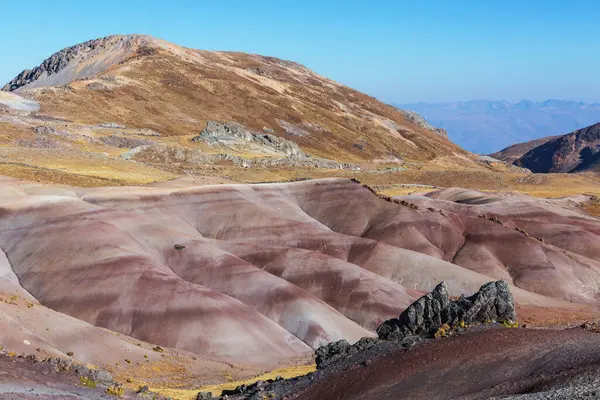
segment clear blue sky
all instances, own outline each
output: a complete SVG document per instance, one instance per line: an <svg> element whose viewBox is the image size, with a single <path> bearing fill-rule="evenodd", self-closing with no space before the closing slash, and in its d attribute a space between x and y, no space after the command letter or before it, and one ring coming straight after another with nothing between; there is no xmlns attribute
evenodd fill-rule
<svg viewBox="0 0 600 400"><path fill-rule="evenodd" d="M93 38L119 33L146 33L186 46L210 50L235 50L275 56L300 62L324 75L389 102L439 101L481 99L503 99L507 100L556 98L600 102L600 0L409 1L397 0L332 1L322 0L287 1L235 0L225 1L177 0L113 1L77 0L30 0L24 3L12 0L0 0L3 17L0 26L0 82L5 83L23 69L33 67L58 49Z"/></svg>

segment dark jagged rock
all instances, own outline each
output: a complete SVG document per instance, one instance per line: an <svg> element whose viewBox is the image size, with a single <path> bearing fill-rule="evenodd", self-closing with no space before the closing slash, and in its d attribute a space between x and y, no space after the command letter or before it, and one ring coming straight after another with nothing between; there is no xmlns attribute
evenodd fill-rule
<svg viewBox="0 0 600 400"><path fill-rule="evenodd" d="M150 391L149 387L145 385L139 388L136 393L141 394L148 394Z"/></svg>
<svg viewBox="0 0 600 400"><path fill-rule="evenodd" d="M316 355L316 363L317 369L323 368L335 361L339 359L353 354L376 345L379 340L375 338L363 338L351 346L346 340L342 340L330 343L317 349L315 353Z"/></svg>
<svg viewBox="0 0 600 400"><path fill-rule="evenodd" d="M507 283L503 280L483 285L478 292L469 297L461 296L458 300L452 301L449 296L447 285L443 282L436 286L432 292L421 297L402 312L399 318L389 320L380 325L377 330L379 339L371 338L364 338L352 345L345 340L330 343L315 350L317 369L321 369L340 359L353 355L378 344L381 340L396 341L399 346L410 347L422 340L422 336L429 337L445 324L453 327L480 322L493 321L514 321L516 317L513 298Z"/></svg>
<svg viewBox="0 0 600 400"><path fill-rule="evenodd" d="M103 46L112 38L110 36L105 38L92 40L73 46L65 48L53 54L42 62L40 65L30 70L28 69L23 71L1 89L4 91L13 91L36 80L45 73L49 76L57 73L66 67L74 59L81 54Z"/></svg>
<svg viewBox="0 0 600 400"><path fill-rule="evenodd" d="M426 334L436 330L446 324L450 326L457 326L463 324L482 323L488 321L515 321L516 315L513 298L507 283L503 280L483 285L478 292L469 297L461 296L456 302L449 299L447 285L442 281L432 292L425 295L419 299L402 312L399 318L385 321L377 330L379 337L386 340L399 340L410 335Z"/></svg>
<svg viewBox="0 0 600 400"><path fill-rule="evenodd" d="M274 379L265 380L265 381L260 380L252 384L248 385L244 384L239 386L232 390L223 390L220 399L226 398L229 396L234 396L235 398L252 399L275 398L275 394L273 393L274 385L285 380L279 376ZM206 400L212 399L212 397L206 397Z"/></svg>
<svg viewBox="0 0 600 400"><path fill-rule="evenodd" d="M316 350L317 371L295 378L270 381L260 381L250 385L242 385L233 390L222 391L221 399L240 400L260 400L266 398L280 399L290 398L316 382L326 382L332 371L338 374L358 366L367 367L371 365L373 359L386 356L399 347L409 348L419 342L433 339L431 333L447 324L451 326L491 321L503 322L516 320L513 297L505 280L484 284L478 292L469 297L462 296L457 300L450 299L447 286L443 281L432 292L423 296L402 312L399 318L386 321L378 329L379 338L363 338L351 346L345 339L330 343ZM588 329L587 325L581 329Z"/></svg>

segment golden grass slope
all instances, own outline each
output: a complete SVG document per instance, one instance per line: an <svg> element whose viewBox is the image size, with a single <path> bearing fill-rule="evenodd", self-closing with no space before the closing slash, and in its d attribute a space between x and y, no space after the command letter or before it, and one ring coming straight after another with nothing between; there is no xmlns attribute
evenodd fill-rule
<svg viewBox="0 0 600 400"><path fill-rule="evenodd" d="M307 151L318 156L353 162L375 158L394 159L429 160L441 155L462 154L466 153L444 138L409 121L393 107L382 103L371 97L320 76L299 64L274 58L242 53L212 52L187 49L154 39L142 41L132 39L130 57L118 64L108 64L105 71L81 80L77 74L70 83L61 87L21 88L20 93L34 98L41 103L41 112L88 124L112 121L139 128L150 128L170 137L197 134L208 120L226 121L233 120L259 133L265 127L273 129L278 136L287 136L278 119L302 127L308 135L290 137Z"/></svg>

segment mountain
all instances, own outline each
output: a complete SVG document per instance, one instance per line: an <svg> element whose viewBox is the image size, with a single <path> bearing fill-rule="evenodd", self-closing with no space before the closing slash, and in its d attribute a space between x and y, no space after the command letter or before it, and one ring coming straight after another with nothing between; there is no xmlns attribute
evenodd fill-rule
<svg viewBox="0 0 600 400"><path fill-rule="evenodd" d="M417 112L435 126L446 130L451 140L460 146L470 151L481 154L492 153L515 143L542 138L548 136L549 132L568 132L585 127L600 120L600 104L551 99L546 101L536 102L525 100L515 103L504 101L485 101L481 100L462 102L397 104L399 108Z"/></svg>
<svg viewBox="0 0 600 400"><path fill-rule="evenodd" d="M184 142L199 134L209 121L238 124L251 133L268 134L295 142L305 153L318 157L353 163L369 160L430 160L440 156L466 153L436 130L418 123L396 109L366 95L321 76L299 64L271 57L243 53L202 51L186 48L145 35L117 35L89 41L62 50L52 55L35 68L24 71L4 86L3 90L14 92L39 102L42 113L65 119L70 122L90 126L109 123L120 126L149 130L169 139L162 140L172 146L179 141ZM242 146L240 154L253 149Z"/></svg>
<svg viewBox="0 0 600 400"><path fill-rule="evenodd" d="M510 162L515 156L514 164L529 169L535 173L563 172L600 171L600 122L588 127L560 136L544 138L537 141L517 144L491 156Z"/></svg>
<svg viewBox="0 0 600 400"><path fill-rule="evenodd" d="M560 136L550 136L546 137L512 145L507 147L500 151L489 155L496 159L512 164L518 159L531 150L545 143Z"/></svg>
<svg viewBox="0 0 600 400"><path fill-rule="evenodd" d="M296 63L259 55L193 50L144 35L122 35L93 40L58 51L33 69L20 73L0 92L0 176L0 200L0 382L8 396L99 398L125 392L123 398L160 397L148 391L157 390L170 398L213 398L199 387L216 382L259 392L226 398L281 398L263 391L271 378L312 371L315 350L331 342L369 344L383 322L396 319L404 309L435 310L435 304L423 308L422 296L445 281L443 303L502 279L502 292L514 299L520 320L532 325L563 324L596 319L600 288L600 230L597 174L542 176L488 157L475 156L449 141L445 132L414 112L403 111L319 75ZM470 366L479 371L483 384L473 389L456 380L459 389L480 390L499 386L489 368L520 372L522 377L531 377L529 366L515 369L515 362L526 361L538 371L545 357L513 357L522 350L539 355L545 342L557 346L576 333L555 336L542 329L523 330L535 345L515 348L505 330L481 328L440 341L432 349L438 363L410 361L407 368L388 368L389 374L373 373L365 359L364 375L386 386L401 377L414 391L413 366L447 365L437 374ZM487 311L506 307L482 293L457 300L484 321L501 318ZM516 187L522 192L569 197L546 200L503 191ZM328 388L329 394L293 398L339 398L341 392ZM508 348L496 365L488 350ZM464 362L464 346L480 355ZM579 346L562 346L560 355L571 355ZM239 381L252 377L263 382L248 386ZM524 101L517 107L526 111L536 106ZM390 396L412 390L402 384ZM452 187L458 184L487 190L481 191ZM587 132L573 142L590 140ZM443 306L456 319L456 309ZM597 346L598 338L583 343ZM304 382L322 375L310 374ZM586 358L577 365L591 365Z"/></svg>

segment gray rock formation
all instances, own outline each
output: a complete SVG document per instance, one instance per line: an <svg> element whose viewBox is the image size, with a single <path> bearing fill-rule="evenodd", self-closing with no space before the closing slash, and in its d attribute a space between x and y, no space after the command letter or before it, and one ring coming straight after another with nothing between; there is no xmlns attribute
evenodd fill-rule
<svg viewBox="0 0 600 400"><path fill-rule="evenodd" d="M197 395L196 400L212 400L217 399L215 396L214 398L211 392L199 392Z"/></svg>
<svg viewBox="0 0 600 400"><path fill-rule="evenodd" d="M157 163L165 163L176 162L194 164L214 164L221 161L227 161L232 163L233 165L245 168L267 168L275 166L298 167L306 167L328 169L353 170L359 170L358 166L345 163L341 164L336 161L318 158L314 158L306 155L299 157L275 157L247 158L230 154L211 154L205 153L198 149L191 149L177 148L160 145L144 145L135 148L121 155L120 158L130 160L138 157L142 157L142 159Z"/></svg>
<svg viewBox="0 0 600 400"><path fill-rule="evenodd" d="M402 312L399 318L386 321L378 327L377 331L379 338L364 338L352 345L345 340L330 343L317 349L315 353L317 369L321 369L340 359L347 357L387 341L392 341L403 347L410 347L425 338L433 338L433 333L446 324L452 327L463 324L482 323L489 321L516 321L516 315L513 298L507 283L503 281L496 281L482 286L478 292L469 297L462 296L457 300L451 300L448 293L447 285L443 282L436 286L432 292L421 297Z"/></svg>
<svg viewBox="0 0 600 400"><path fill-rule="evenodd" d="M453 301L449 298L447 286L444 282L440 283L432 292L425 295L412 304L400 314L399 318L386 321L376 329L380 339L388 340L399 340L410 335L427 334L438 329L445 324L456 326L462 324L482 323L488 321L516 321L516 314L514 300L507 283L503 281L497 281L486 284L476 293L469 297L462 296L457 300Z"/></svg>
<svg viewBox="0 0 600 400"><path fill-rule="evenodd" d="M446 130L439 128L434 127L425 120L425 118L415 112L406 110L398 109L399 112L412 122L428 130L433 132L442 137L448 138Z"/></svg>
<svg viewBox="0 0 600 400"><path fill-rule="evenodd" d="M69 63L82 52L93 50L104 45L111 37L92 40L70 47L65 48L53 54L42 62L40 65L30 70L26 69L2 88L3 91L14 91L36 80L45 73L49 76L57 73L69 65Z"/></svg>
<svg viewBox="0 0 600 400"><path fill-rule="evenodd" d="M365 349L372 347L378 343L379 339L373 338L363 338L353 345L350 345L346 340L342 340L330 343L317 349L315 353L316 357L316 364L318 370L325 367L337 360L359 352Z"/></svg>
<svg viewBox="0 0 600 400"><path fill-rule="evenodd" d="M102 123L97 126L97 127L101 128L114 129L123 129L127 128L123 125L118 124L114 122L105 122L107 123Z"/></svg>
<svg viewBox="0 0 600 400"><path fill-rule="evenodd" d="M239 124L232 122L223 123L214 121L208 121L206 127L201 131L200 135L193 138L194 142L202 141L212 145L216 145L220 144L227 145L232 145L250 143L267 148L281 154L291 157L299 157L303 155L297 144L293 142L273 135L269 133L252 133Z"/></svg>
<svg viewBox="0 0 600 400"><path fill-rule="evenodd" d="M284 379L278 376L274 379L270 379L265 381L258 381L252 384L247 385L245 384L239 386L232 390L223 390L220 399L226 399L230 396L234 396L239 395L243 398L262 400L262 399L277 398L266 392L272 388L272 385L283 381ZM212 399L212 397L206 397L201 400L207 399L208 400Z"/></svg>

